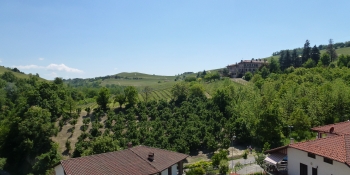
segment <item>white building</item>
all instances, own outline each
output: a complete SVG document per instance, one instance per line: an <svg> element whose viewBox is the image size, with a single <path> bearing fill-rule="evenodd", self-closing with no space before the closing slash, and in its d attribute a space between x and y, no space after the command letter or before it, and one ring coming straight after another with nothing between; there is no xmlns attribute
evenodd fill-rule
<svg viewBox="0 0 350 175"><path fill-rule="evenodd" d="M183 160L187 158L188 155L161 149L144 146L136 146L125 150L94 155L70 159L61 161L55 168L55 175L79 175L77 174L86 175L100 174L107 175L129 175L133 174L138 175L182 175L183 169Z"/></svg>
<svg viewBox="0 0 350 175"><path fill-rule="evenodd" d="M350 129L350 122L344 122L340 123L313 128L311 129L318 132L326 133L328 135L323 138L318 138L314 140L296 143L266 151L269 154L265 160L266 163L270 165L270 170L288 173L286 174L291 175L350 175L350 134L347 133Z"/></svg>

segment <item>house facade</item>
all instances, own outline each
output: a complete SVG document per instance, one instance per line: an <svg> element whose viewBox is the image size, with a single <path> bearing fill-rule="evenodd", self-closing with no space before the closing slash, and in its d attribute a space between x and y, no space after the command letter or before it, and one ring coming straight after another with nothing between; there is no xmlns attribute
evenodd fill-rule
<svg viewBox="0 0 350 175"><path fill-rule="evenodd" d="M244 76L245 73L248 72L254 73L255 72L263 65L267 63L266 60L257 59L255 59L250 60L241 60L241 62L235 64L229 65L228 64L227 68L229 72L230 77L234 78L238 78Z"/></svg>
<svg viewBox="0 0 350 175"><path fill-rule="evenodd" d="M61 161L55 168L55 175L79 175L92 174L115 175L115 174L122 175L182 175L183 171L183 162L188 156L188 155L161 149L144 146L135 146L124 150L82 157L65 160Z"/></svg>
<svg viewBox="0 0 350 175"><path fill-rule="evenodd" d="M323 161L325 157L317 155L312 156L314 155L309 156L308 152L293 148L288 148L288 174L291 175L332 175L330 174L337 175L349 175L350 173L350 169L348 165L341 162L340 162L333 160L331 164Z"/></svg>
<svg viewBox="0 0 350 175"><path fill-rule="evenodd" d="M312 128L312 130L318 132L318 137L314 140L296 143L292 143L286 146L281 147L266 151L265 153L269 155L265 159L265 161L273 171L284 172L289 175L346 175L350 174L350 121L329 125ZM282 158L286 160L286 169L281 169L279 165L283 162Z"/></svg>

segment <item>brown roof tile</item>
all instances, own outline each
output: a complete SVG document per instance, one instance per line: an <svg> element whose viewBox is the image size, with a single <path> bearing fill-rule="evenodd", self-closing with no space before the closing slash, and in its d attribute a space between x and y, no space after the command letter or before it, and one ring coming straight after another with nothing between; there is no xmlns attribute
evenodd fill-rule
<svg viewBox="0 0 350 175"><path fill-rule="evenodd" d="M301 150L325 157L335 160L339 162L345 163L350 166L350 135L345 134L347 135L336 136L318 139L315 140L290 144L289 147Z"/></svg>
<svg viewBox="0 0 350 175"><path fill-rule="evenodd" d="M165 150L143 146L137 146L132 148L119 151L106 153L83 157L70 159L61 161L61 164L66 174L76 175L95 174L102 174L107 175L111 174L130 175L136 175L134 174L145 175L154 174L162 171L182 160L188 157L188 155L183 154ZM154 153L154 161L150 161L147 159L150 152Z"/></svg>
<svg viewBox="0 0 350 175"><path fill-rule="evenodd" d="M344 122L343 122L327 125L316 127L312 128L311 130L319 132L323 132L330 133L330 130L333 126L334 130L333 133L338 134L336 135L350 134L350 121L346 121Z"/></svg>

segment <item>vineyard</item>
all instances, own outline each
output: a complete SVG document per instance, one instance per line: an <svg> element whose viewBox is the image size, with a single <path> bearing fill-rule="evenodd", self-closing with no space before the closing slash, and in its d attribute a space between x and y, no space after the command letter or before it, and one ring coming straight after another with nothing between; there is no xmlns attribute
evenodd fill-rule
<svg viewBox="0 0 350 175"><path fill-rule="evenodd" d="M170 101L171 99L171 90L172 86L176 83L163 83L163 84L157 87L158 86L151 86L151 91L149 94L148 99L149 101L153 100L157 101L162 100ZM216 90L232 82L232 80L227 78L225 78L225 79L217 81L211 82L203 82L202 84L204 88L205 92L204 92L207 97L210 98L213 96ZM78 105L79 107L84 109L87 107L93 108L97 108L98 106L94 98L91 98L80 101ZM143 91L143 87L138 87L139 94L138 95L138 100L141 101L145 101L146 99L146 95ZM113 95L112 94L110 101L109 107L111 108L115 108L119 106L119 104L118 103L114 103ZM235 82L239 85L241 85L247 83L247 82L243 80L239 80L242 82L238 82L234 81Z"/></svg>

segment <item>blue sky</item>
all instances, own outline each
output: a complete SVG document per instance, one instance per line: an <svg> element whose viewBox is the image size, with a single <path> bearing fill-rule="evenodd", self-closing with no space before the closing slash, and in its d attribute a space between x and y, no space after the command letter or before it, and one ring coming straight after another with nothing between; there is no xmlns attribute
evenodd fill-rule
<svg viewBox="0 0 350 175"><path fill-rule="evenodd" d="M229 0L225 1L199 0L156 1L152 0L128 1L77 1L37 1L33 0L13 1L0 1L0 65L8 67L17 67L25 73L39 73L42 78L51 79L55 77L72 78L87 78L114 74L122 72L138 72L162 75L173 75L188 71L194 72L211 69L221 68L244 59L269 57L274 51L302 47L306 39L310 40L311 45L327 44L328 39L332 38L336 42L350 41L350 31L349 14L350 0L311 0L307 1L287 0Z"/></svg>

